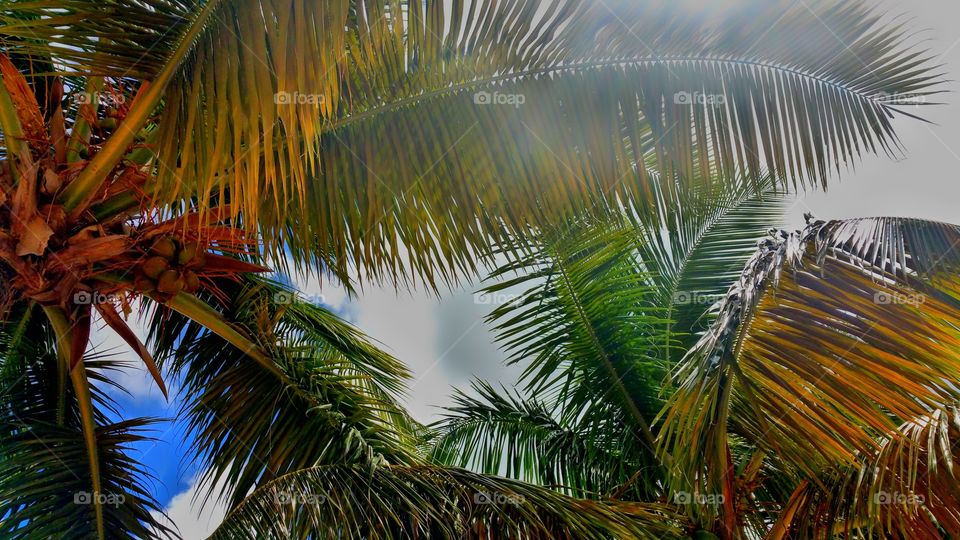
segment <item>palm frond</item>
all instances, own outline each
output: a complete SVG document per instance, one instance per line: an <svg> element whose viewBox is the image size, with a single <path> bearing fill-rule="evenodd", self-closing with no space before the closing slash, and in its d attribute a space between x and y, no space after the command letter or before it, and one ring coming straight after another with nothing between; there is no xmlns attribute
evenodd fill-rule
<svg viewBox="0 0 960 540"><path fill-rule="evenodd" d="M137 23L116 22L109 7L79 2L9 6L5 17L16 48L54 57L70 71L149 80L176 67L176 74L164 91L154 166L157 194L167 201L230 199L234 213L262 233L274 255L289 250L298 265L310 262L340 271L357 264L371 277L398 281L414 275L432 284L472 269L488 244L579 211L605 211L625 203L645 214L656 213L657 195L718 178L760 178L769 172L783 185L825 185L830 170L853 164L864 153L898 151L892 120L905 96L920 99L935 91L936 76L924 51L908 45L900 22L890 22L860 1L771 2L752 0L731 14L709 18L685 13L664 3L512 0L497 3L388 0L278 3L266 1L126 2L120 5ZM36 26L36 35L25 36L24 24ZM191 46L186 56L175 53L184 42Z"/></svg>
<svg viewBox="0 0 960 540"><path fill-rule="evenodd" d="M536 243L521 238L502 248L512 259L491 274L491 279L501 280L485 289L484 294L493 295L512 287L525 286L526 290L515 299L494 309L487 319L494 326L495 338L508 351L510 363L527 363L522 377L528 392L561 409L560 415L571 420L586 414L602 420L608 413L602 408L611 402L621 409L640 444L652 450L653 438L650 425L662 405L657 393L666 374L665 364L656 351L666 340L664 334L667 327L664 310L652 304L653 289L647 284L644 271L636 257L637 241L633 227L624 223L597 223L589 222L571 222L568 227L543 233Z"/></svg>
<svg viewBox="0 0 960 540"><path fill-rule="evenodd" d="M397 361L366 343L361 333L321 307L303 303L289 289L265 280L246 280L241 283L226 282L218 286L230 300L207 299L219 311L245 331L277 367L270 371L213 333L181 315L158 309L150 335L165 366L180 374L189 399L184 405L183 416L189 430L195 434L194 454L209 467L206 474L214 481L226 480L226 491L222 496L234 507L255 487L285 473L322 463L365 462L380 455L392 463L408 463L413 460L416 424L396 402L396 392L402 390L408 371Z"/></svg>
<svg viewBox="0 0 960 540"><path fill-rule="evenodd" d="M680 528L674 514L666 507L654 504L622 503L573 499L551 490L493 476L487 476L458 469L423 465L410 467L362 467L347 465L329 465L302 470L282 477L260 488L228 516L211 538L286 538L290 533L318 538L367 538L371 536L388 539L411 538L498 538L517 535L527 538L620 538L655 539L680 536Z"/></svg>
<svg viewBox="0 0 960 540"><path fill-rule="evenodd" d="M488 384L478 381L473 384L473 391L481 396L476 398L457 392L454 406L448 407L444 419L433 426L435 433L430 454L434 461L447 465L465 467L487 474L497 474L524 481L555 488L574 496L591 498L616 495L619 500L656 500L656 463L650 463L650 455L636 444L625 423L621 412L611 406L608 416L601 421L574 423L569 419L558 418L547 405L536 400L500 392ZM619 487L629 482L632 475L640 469L647 474L627 492L617 492Z"/></svg>
<svg viewBox="0 0 960 540"><path fill-rule="evenodd" d="M183 29L199 2L174 0L153 3L134 0L122 0L106 3L95 3L69 0L65 2L28 2L8 3L0 9L0 45L4 50L28 61L31 71L43 74L45 69L81 75L149 80L160 71L175 47Z"/></svg>
<svg viewBox="0 0 960 540"><path fill-rule="evenodd" d="M755 250L756 241L765 237L770 227L783 227L789 198L784 191L778 191L770 179L758 191L752 182L746 180L732 187L718 184L697 191L688 198L678 199L675 204L665 204L669 214L662 222L637 227L639 254L657 290L657 304L669 308L667 317L671 319L669 336L678 346L666 349L676 354L676 361L696 343L699 335L709 327L714 315L710 308L721 300L725 292L739 277L744 266Z"/></svg>
<svg viewBox="0 0 960 540"><path fill-rule="evenodd" d="M958 457L955 449L960 441L960 419L956 405L939 408L923 416L904 423L898 430L897 436L885 438L879 451L874 455L863 458L859 466L833 472L819 482L804 481L798 485L773 528L771 538L801 537L820 539L834 538L836 534L859 534L882 538L937 540L960 535L960 516L957 512L960 490L960 480L957 475Z"/></svg>
<svg viewBox="0 0 960 540"><path fill-rule="evenodd" d="M564 400L572 396L596 410L584 417L578 408L575 414L545 414L558 408L551 402L517 400L499 395L491 387L476 387L482 402L462 395L442 425L436 451L453 465L478 467L482 472L507 474L530 481L573 486L569 481L556 480L555 468L582 485L649 487L633 495L652 500L662 495L654 465L640 453L635 440L623 439L625 425L619 423L630 409L611 395L618 379L579 377L571 373L588 365L603 366L605 356L629 366L631 358L657 348L668 353L679 349L673 343L690 341L710 305L691 300L725 291L739 276L757 238L763 236L771 224L782 221L786 198L769 187L759 194L748 180L733 188L718 184L683 204L663 205L672 214L661 227L628 222L577 224L553 234L542 234L539 243L521 240L502 248L510 263L503 265L492 277L504 278L514 273L521 274L483 291L492 298L522 284L534 284L525 294L492 312L491 321L499 322L499 336L515 354L512 362L532 361L526 373L532 395L550 395L548 390L561 393L558 403L569 406ZM614 446L591 449L593 457L612 458L598 477L588 463L573 464L554 455L579 433L589 434L589 442L606 441ZM631 386L630 400L652 400L652 409L659 406L660 382L655 372L665 364L647 359L652 375L643 387ZM675 319L668 327L665 320L619 333L615 329L645 310L647 315L671 313ZM597 349L591 335L598 335L605 346ZM565 273L575 277L567 284L560 277ZM591 315L585 321L578 306ZM634 375L628 369L622 376L627 380Z"/></svg>
<svg viewBox="0 0 960 540"><path fill-rule="evenodd" d="M148 492L146 484L151 478L143 466L131 457L132 445L149 439L144 433L155 420L150 418L114 419L120 415L103 389L110 384L106 373L118 367L110 358L87 357L76 369L84 369L94 385L92 395L95 406L95 433L99 470L99 493L92 486L87 452L77 400L69 384L58 385L60 360L51 331L42 316L20 309L0 327L0 381L0 537L14 539L51 538L98 538L94 504L98 498L103 511L103 522L111 538L169 537L174 533L157 522L152 513L161 511L161 507Z"/></svg>
<svg viewBox="0 0 960 540"><path fill-rule="evenodd" d="M896 532L903 537L919 537L916 531L923 531L932 539L945 532L950 538L960 536L960 445L960 409L955 404L935 409L925 416L911 420L902 425L897 436L888 438L869 471L874 474L863 498L876 512L878 528Z"/></svg>
<svg viewBox="0 0 960 540"><path fill-rule="evenodd" d="M960 242L960 228L953 225L895 218L880 218L811 223L805 231L789 234L781 231L765 242L747 266L740 280L731 287L714 326L687 355L677 373L680 387L666 410L661 446L672 455L676 467L699 481L697 488L715 493L729 492L728 429L815 479L821 470L856 464L860 455L873 455L880 450L881 438L897 432L898 423L922 416L957 399L960 367L954 358L959 347L960 307L956 271L960 255L951 248ZM690 489L689 481L679 477L676 482Z"/></svg>

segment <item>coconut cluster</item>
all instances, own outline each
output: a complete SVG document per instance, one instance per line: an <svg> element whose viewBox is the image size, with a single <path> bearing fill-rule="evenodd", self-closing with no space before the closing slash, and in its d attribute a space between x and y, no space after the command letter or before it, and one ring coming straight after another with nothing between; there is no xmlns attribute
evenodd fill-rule
<svg viewBox="0 0 960 540"><path fill-rule="evenodd" d="M196 242L186 242L172 236L164 236L155 241L149 252L149 257L140 265L141 275L137 277L136 286L140 291L150 291L155 290L161 293L173 295L181 291L192 293L196 291L200 285L199 277L194 270L203 267L205 263L205 253Z"/></svg>

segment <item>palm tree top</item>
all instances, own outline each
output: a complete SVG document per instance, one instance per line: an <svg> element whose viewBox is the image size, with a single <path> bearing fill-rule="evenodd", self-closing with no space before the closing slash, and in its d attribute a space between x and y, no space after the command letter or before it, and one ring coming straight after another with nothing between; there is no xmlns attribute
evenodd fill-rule
<svg viewBox="0 0 960 540"><path fill-rule="evenodd" d="M928 52L911 42L900 20L892 20L860 1L775 2L751 0L710 17L660 2L595 2L572 0L486 2L298 1L289 5L233 0L201 2L75 3L57 8L27 2L0 13L6 53L56 60L44 65L67 74L101 77L130 102L127 122L157 121L152 193L166 202L229 196L233 213L259 234L277 261L288 253L297 269L312 266L346 277L351 265L373 280L438 282L456 280L474 270L489 244L574 211L603 213L625 202L647 218L657 214L657 203L680 186L727 177L773 175L782 187L824 186L831 174L853 166L864 152L894 154L900 150L891 122L906 99L926 100L941 79ZM133 133L121 129L63 196L69 207L106 179Z"/></svg>
<svg viewBox="0 0 960 540"><path fill-rule="evenodd" d="M747 241L781 215L784 192L822 187L868 154L899 154L894 118L940 91L941 78L931 56L894 20L858 1L816 0L805 2L746 0L730 11L686 11L664 2L565 0L444 1L374 0L77 0L8 2L0 8L0 401L0 537L48 537L64 525L70 537L173 535L156 521L146 473L128 454L152 419L119 420L105 391L114 362L88 353L90 329L102 321L129 343L166 395L164 375L176 377L186 400L179 414L195 438L192 453L232 510L217 535L395 537L496 536L635 538L738 532L832 531L809 501L821 500L851 524L875 524L876 508L846 504L880 488L914 489L910 477L872 478L850 488L854 473L924 455L926 473L953 454L903 437L952 439L956 370L957 291L952 250L958 228L940 223L887 219L811 223L804 232L774 232L753 254ZM508 260L493 273L529 290L489 317L515 362L527 362L524 392L506 396L480 382L440 426L420 426L398 403L409 371L323 307L291 301L289 287L255 275L270 270L316 270L353 287L354 278L399 286L457 284ZM695 286L723 297L714 310L683 302L677 292ZM871 293L930 295L921 307L868 303ZM680 506L679 492L723 494L723 504ZM933 509L921 524L957 532L955 515ZM138 305L152 334L145 345L126 323ZM746 510L757 493L779 501L781 514ZM53 478L92 496L84 507L50 486ZM954 484L929 475L920 485L946 501ZM291 505L288 497L329 497L331 504ZM880 517L916 523L916 515L887 509ZM802 408L784 410L783 402L803 388ZM130 506L107 504L110 493L129 495ZM837 361L852 335L862 348ZM869 321L891 323L857 336ZM507 498L508 505L491 504L481 494Z"/></svg>

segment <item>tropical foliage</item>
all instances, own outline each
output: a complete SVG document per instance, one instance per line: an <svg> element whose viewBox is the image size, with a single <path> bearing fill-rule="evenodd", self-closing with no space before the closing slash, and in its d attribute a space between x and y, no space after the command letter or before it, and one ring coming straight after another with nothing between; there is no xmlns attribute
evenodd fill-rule
<svg viewBox="0 0 960 540"><path fill-rule="evenodd" d="M130 0L47 2L0 3L0 310L0 425L0 530L6 538L173 536L156 519L145 469L128 456L153 419L124 419L107 394L117 362L87 351L92 326L109 326L138 354L162 390L174 379L185 402L180 417L195 436L194 455L231 509L220 537L663 537L700 529L734 535L743 528L830 531L839 522L859 529L878 522L874 506L846 505L853 471L921 454L930 500L949 501L950 479L932 476L949 457L950 423L955 279L932 256L956 231L942 225L892 221L823 223L771 244L740 273L758 228L773 225L784 189L819 186L867 153L899 152L892 121L903 98L936 94L938 75L900 29L858 2L745 2L740 11L692 13L658 2L326 0ZM419 425L399 406L407 370L327 310L295 300L289 287L256 274L274 270L317 271L351 289L359 278L396 285L458 283L499 258L509 261L494 273L530 287L522 302L494 312L505 345L528 366L526 396L503 396L483 384L439 430ZM815 341L836 348L868 319L892 322L843 374L822 358L815 383L796 373L798 351L778 345L811 318L824 321ZM890 315L837 294L815 305L803 303L801 274L830 291L921 292L932 299L918 310ZM780 409L774 396L807 384L812 397L772 434L761 422ZM886 522L956 531L954 507L922 514L888 511ZM722 508L678 507L666 495L681 490L720 490L731 502ZM741 479L782 504L768 514L741 509L751 490L731 485L727 470L744 463ZM676 300L690 286L715 295L739 278L715 315ZM847 427L820 441L777 442L810 428L825 434L842 420ZM150 325L151 339L144 345L128 324L133 315ZM779 372L770 372L758 355L777 345ZM768 299L780 288L795 298L789 310ZM876 475L876 486L917 479ZM898 433L933 437L911 447ZM857 374L871 383L847 392Z"/></svg>
<svg viewBox="0 0 960 540"><path fill-rule="evenodd" d="M754 200L731 198L726 212L692 220L703 225L685 251L678 248L680 271L667 280L646 271L667 266L651 248L664 233L615 224L594 224L590 234L548 235L534 247L536 255L525 260L537 268L520 278L491 285L491 290L524 282L528 292L491 313L490 319L517 362L527 362L525 395L510 396L478 381L475 398L462 394L436 429L435 460L561 488L578 496L671 504L682 517L677 524L691 535L710 533L722 538L832 538L838 536L897 538L950 538L958 535L956 498L960 484L956 476L960 363L960 307L957 286L960 226L916 220L888 218L809 222L803 231L765 230L748 211ZM667 325L658 314L682 314L695 305L711 321L702 332L696 319L675 315ZM745 255L736 238L751 235L762 238L755 253ZM692 339L695 344L681 356L671 355L670 346ZM710 285L700 290L677 290L677 282ZM733 278L716 268L746 267ZM517 269L515 264L506 264L494 276ZM765 208L775 214L777 200L768 201ZM709 293L723 285L723 295ZM624 276L634 282L624 289Z"/></svg>

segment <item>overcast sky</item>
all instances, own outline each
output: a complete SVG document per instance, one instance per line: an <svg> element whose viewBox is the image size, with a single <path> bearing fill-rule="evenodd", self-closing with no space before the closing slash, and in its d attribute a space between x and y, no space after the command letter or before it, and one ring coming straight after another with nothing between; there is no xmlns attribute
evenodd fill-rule
<svg viewBox="0 0 960 540"><path fill-rule="evenodd" d="M299 283L305 294L324 294L325 302L381 343L382 347L406 363L414 373L408 404L413 414L424 423L436 419L437 407L447 404L454 387L465 388L473 377L512 385L519 371L503 367L503 355L491 342L491 335L481 320L492 306L475 301L475 286L449 292L440 299L426 293L396 293L391 289L368 289L357 300L348 300L341 290L310 281ZM897 120L895 125L907 152L903 160L892 161L882 156L868 156L855 169L832 181L829 193L815 192L800 196L791 212L793 224L800 226L803 212L812 211L822 219L885 215L909 216L960 223L960 107L950 104L916 110L935 124L931 125L905 118ZM211 504L202 513L193 502L195 469L185 464L183 435L176 426L166 425L158 435L158 442L140 448L140 456L156 473L158 480L153 490L189 540L203 538L222 519L222 510ZM917 36L939 55L949 79L960 73L960 3L955 0L922 0L910 3L876 2L894 12L906 12L914 17L910 29L928 29ZM166 403L144 375L135 371L126 378L133 396L120 401L128 415L172 416L177 403ZM99 332L100 349L124 347L116 337ZM957 97L949 93L940 101L955 102ZM949 83L946 87L954 91L957 85Z"/></svg>

